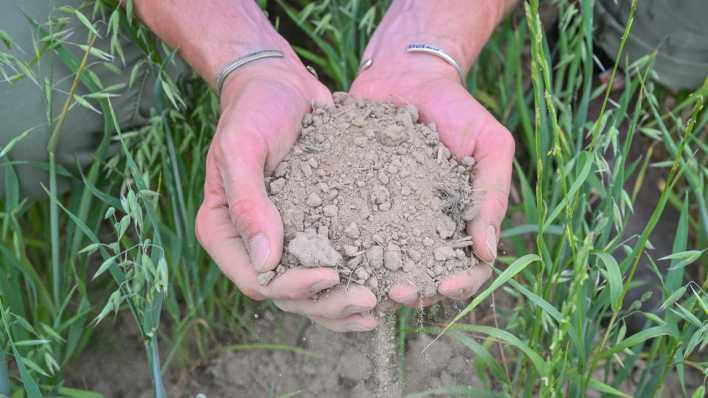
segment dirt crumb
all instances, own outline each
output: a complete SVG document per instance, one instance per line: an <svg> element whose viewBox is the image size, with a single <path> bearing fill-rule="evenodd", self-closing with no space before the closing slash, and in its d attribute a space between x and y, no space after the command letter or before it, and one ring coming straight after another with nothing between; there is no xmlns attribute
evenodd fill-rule
<svg viewBox="0 0 708 398"><path fill-rule="evenodd" d="M305 232L298 232L288 245L288 252L294 256L298 261L300 266L309 267L334 267L338 265L342 262L342 257L338 251L334 249L329 239L322 236L311 231Z"/></svg>
<svg viewBox="0 0 708 398"><path fill-rule="evenodd" d="M470 205L470 177L474 159L465 158L458 161L440 142L434 125L418 124L418 110L410 105L399 107L392 104L357 100L344 93L336 93L334 107L316 107L303 119L301 137L291 152L266 181L271 198L283 217L287 252L276 274L284 272L293 267L337 267L343 280L368 286L381 297L398 281L413 281L421 291L434 292L443 277L463 270L478 263L469 250L455 250L455 242L465 237L463 215ZM258 282L269 283L272 277L263 275Z"/></svg>

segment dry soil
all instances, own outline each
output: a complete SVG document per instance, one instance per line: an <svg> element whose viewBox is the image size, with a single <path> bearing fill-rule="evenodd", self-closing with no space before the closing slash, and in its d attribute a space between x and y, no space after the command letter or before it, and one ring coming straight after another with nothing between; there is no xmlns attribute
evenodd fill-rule
<svg viewBox="0 0 708 398"><path fill-rule="evenodd" d="M470 243L464 231L464 217L470 203L470 177L474 160L470 157L458 160L440 142L434 125L425 125L418 122L418 113L415 107L357 100L343 93L335 93L335 107L317 107L303 119L301 137L291 152L266 181L272 199L282 216L285 229L285 250L281 264L276 271L260 275L260 281L265 284L274 277L292 267L336 267L343 282L365 285L382 297L395 281L410 280L427 296L435 294L440 277L468 268L478 263L469 249Z"/></svg>

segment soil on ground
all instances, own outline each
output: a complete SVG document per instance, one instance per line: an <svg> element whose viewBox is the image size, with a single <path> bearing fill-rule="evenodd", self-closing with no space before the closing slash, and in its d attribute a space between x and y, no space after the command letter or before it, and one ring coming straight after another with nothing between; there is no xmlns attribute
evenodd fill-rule
<svg viewBox="0 0 708 398"><path fill-rule="evenodd" d="M326 398L333 397L374 397L377 391L375 337L375 332L357 333L341 333L333 332L311 322L303 317L274 310L265 312L255 322L250 336L238 344L220 346L209 361L195 365L191 370L171 370L164 374L167 392L169 397L195 397L201 393L208 397L232 397L237 398L294 396ZM112 398L152 398L151 380L142 345L127 314L101 331L94 339L99 350L88 349L74 364L67 379L68 386L93 390ZM410 335L405 354L405 392L414 392L449 385L472 385L481 387L472 370L473 355L460 344L448 338L442 338L423 351L434 338L428 335ZM162 347L163 354L168 351L168 347Z"/></svg>
<svg viewBox="0 0 708 398"><path fill-rule="evenodd" d="M193 398L203 393L207 398L233 397L240 398L291 396L301 398L326 398L375 397L377 383L374 332L341 334L327 330L300 316L289 314L275 309L261 313L247 336L230 336L236 344L215 344L213 354L204 362L174 363L164 372L168 397ZM152 398L151 380L142 343L128 313L115 320L106 320L93 338L90 347L69 367L66 386L96 391L109 398ZM486 388L476 374L474 353L464 347L449 334L431 344L435 336L427 334L408 334L404 357L403 392L407 394L453 385ZM428 310L415 321L416 326L432 325L455 314L460 308L438 306L435 314ZM468 322L494 326L495 311L489 300ZM661 398L682 396L677 373L670 372ZM513 299L498 292L496 299L497 316L502 320L513 308ZM703 383L702 375L687 368L686 381L691 391ZM489 352L501 363L505 362L499 350L503 345L495 343L488 346ZM630 395L638 388L634 375L620 389ZM163 346L161 350L164 361L170 347ZM506 347L506 358L513 358L511 348ZM508 363L509 371L513 372L513 364ZM467 335L481 343L477 336ZM439 394L432 396L445 397L450 395ZM591 392L588 396L600 396Z"/></svg>
<svg viewBox="0 0 708 398"><path fill-rule="evenodd" d="M292 267L336 267L344 283L364 284L380 296L384 295L394 282L408 280L414 283L426 297L434 294L441 277L473 267L477 262L470 249L471 244L464 230L465 220L470 212L472 158L456 159L440 141L434 125L419 124L417 109L409 105L399 107L389 103L376 103L355 99L343 93L336 93L334 107L317 107L303 119L301 137L290 153L266 181L269 193L284 220L285 250L281 264L276 270L261 275L260 280L263 284Z"/></svg>

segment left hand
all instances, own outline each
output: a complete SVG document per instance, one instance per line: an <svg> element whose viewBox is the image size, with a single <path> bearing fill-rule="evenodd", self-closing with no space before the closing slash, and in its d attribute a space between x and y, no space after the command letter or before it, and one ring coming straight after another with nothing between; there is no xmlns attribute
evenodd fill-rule
<svg viewBox="0 0 708 398"><path fill-rule="evenodd" d="M389 295L393 301L409 306L429 305L445 297L461 301L473 295L491 275L491 264L496 257L501 222L506 212L511 179L515 141L509 132L481 104L472 97L461 83L454 69L442 60L427 54L403 54L377 66L376 59L370 68L361 72L353 84L350 93L355 97L417 106L422 122L436 124L441 141L458 157L471 156L476 160L472 201L475 205L476 215L467 226L467 232L471 236L475 253L484 263L447 278L440 283L436 297L421 297L415 286L398 284L390 290Z"/></svg>

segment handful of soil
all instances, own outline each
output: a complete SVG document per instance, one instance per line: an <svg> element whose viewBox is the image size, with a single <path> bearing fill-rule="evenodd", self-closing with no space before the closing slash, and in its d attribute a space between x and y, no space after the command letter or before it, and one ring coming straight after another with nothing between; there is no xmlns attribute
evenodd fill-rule
<svg viewBox="0 0 708 398"><path fill-rule="evenodd" d="M303 118L301 136L294 148L266 182L272 200L282 216L285 230L285 251L277 270L260 275L259 281L265 285L274 277L292 267L336 267L344 284L356 283L366 286L382 298L396 281L409 281L416 285L424 297L436 294L437 284L443 277L474 266L477 262L470 249L470 242L464 231L464 214L470 203L471 192L470 179L474 160L469 157L457 161L439 140L435 126L418 123L418 113L415 107L357 100L343 93L334 93L335 107L317 107Z"/></svg>

